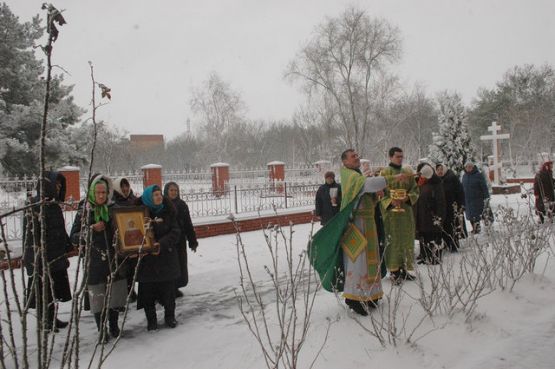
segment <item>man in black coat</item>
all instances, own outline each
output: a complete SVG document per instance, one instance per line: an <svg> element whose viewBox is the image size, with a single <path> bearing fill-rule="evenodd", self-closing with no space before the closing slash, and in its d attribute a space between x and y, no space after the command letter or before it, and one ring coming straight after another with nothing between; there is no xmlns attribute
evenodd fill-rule
<svg viewBox="0 0 555 369"><path fill-rule="evenodd" d="M335 174L331 171L325 172L325 183L320 186L316 194L314 215L320 218L321 226L325 225L330 219L338 213L341 206L341 186L335 182Z"/></svg>
<svg viewBox="0 0 555 369"><path fill-rule="evenodd" d="M536 175L534 181L534 190L536 211L540 218L540 222L543 223L545 216L552 220L555 209L555 195L554 188L555 188L553 176L553 161L546 161L542 166L540 170Z"/></svg>
<svg viewBox="0 0 555 369"><path fill-rule="evenodd" d="M56 329L65 327L69 323L61 321L54 316L54 301L71 301L71 290L67 270L69 266L69 261L66 255L72 248L65 226L65 222L62 210L59 202L65 201L66 185L66 178L59 172L45 172L44 176L45 188L44 199L46 203L44 207L45 242L46 261L49 266L50 278L43 279L43 274L47 273L42 269L41 237L42 221L40 215L40 206L36 205L27 211L24 220L24 226L23 242L24 248L23 261L29 278L28 289L25 296L29 299L30 307L37 309L37 314L40 318L42 311L42 307L46 305L46 320L44 329ZM41 201L40 182L37 188L37 194L31 201L36 204ZM42 287L47 289L47 301L42 301ZM39 298L35 298L38 292ZM49 281L53 282L51 287Z"/></svg>
<svg viewBox="0 0 555 369"><path fill-rule="evenodd" d="M445 201L446 209L443 233L443 239L448 249L452 252L457 252L460 245L459 240L467 236L466 226L464 221L463 214L465 202L465 196L462 184L456 174L450 169L443 164L436 164L436 174L441 178L445 195Z"/></svg>

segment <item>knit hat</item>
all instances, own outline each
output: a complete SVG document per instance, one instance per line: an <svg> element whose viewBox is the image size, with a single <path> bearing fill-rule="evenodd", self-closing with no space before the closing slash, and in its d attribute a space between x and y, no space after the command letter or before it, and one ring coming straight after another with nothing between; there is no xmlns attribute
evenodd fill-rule
<svg viewBox="0 0 555 369"><path fill-rule="evenodd" d="M330 178L330 177L335 179L335 173L332 171L327 171L324 176L325 179Z"/></svg>

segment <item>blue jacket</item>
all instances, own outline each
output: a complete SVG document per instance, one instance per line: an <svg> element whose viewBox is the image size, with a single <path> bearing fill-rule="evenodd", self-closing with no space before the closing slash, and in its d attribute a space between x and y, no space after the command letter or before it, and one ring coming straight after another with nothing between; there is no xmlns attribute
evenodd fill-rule
<svg viewBox="0 0 555 369"><path fill-rule="evenodd" d="M489 192L485 177L482 174L475 166L471 173L465 172L462 181L465 197L465 211L467 219L471 221L479 221L484 210L485 200L489 198Z"/></svg>

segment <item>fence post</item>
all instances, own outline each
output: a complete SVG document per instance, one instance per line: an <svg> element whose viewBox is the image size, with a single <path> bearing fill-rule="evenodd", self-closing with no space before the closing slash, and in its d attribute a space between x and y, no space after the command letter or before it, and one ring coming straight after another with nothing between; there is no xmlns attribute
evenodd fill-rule
<svg viewBox="0 0 555 369"><path fill-rule="evenodd" d="M271 190L279 193L283 193L283 185L279 183L285 181L285 163L278 161L274 161L267 164L269 171L269 178L271 186Z"/></svg>
<svg viewBox="0 0 555 369"><path fill-rule="evenodd" d="M228 183L230 178L229 169L229 163L215 163L210 166L211 171L212 175L212 191L215 196L219 197L225 194Z"/></svg>
<svg viewBox="0 0 555 369"><path fill-rule="evenodd" d="M238 206L237 191L237 187L238 186L234 185L234 198L235 202L234 200L235 206L235 214L238 214Z"/></svg>
<svg viewBox="0 0 555 369"><path fill-rule="evenodd" d="M143 172L143 189L144 189L151 185L157 185L162 187L162 166L155 164L150 164L140 167Z"/></svg>
<svg viewBox="0 0 555 369"><path fill-rule="evenodd" d="M285 197L284 199L285 205L286 210L288 206L287 197L287 182L284 182L284 195Z"/></svg>

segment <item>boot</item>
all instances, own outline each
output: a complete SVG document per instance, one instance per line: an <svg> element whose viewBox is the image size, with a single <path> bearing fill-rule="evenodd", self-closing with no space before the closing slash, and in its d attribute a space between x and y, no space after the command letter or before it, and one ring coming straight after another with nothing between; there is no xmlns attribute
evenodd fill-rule
<svg viewBox="0 0 555 369"><path fill-rule="evenodd" d="M118 311L114 309L110 309L108 318L109 320L109 332L111 336L115 338L119 336L120 336L120 330L118 326L119 311L118 313Z"/></svg>
<svg viewBox="0 0 555 369"><path fill-rule="evenodd" d="M379 301L379 299L375 299L377 300L370 300L365 302L368 309L373 309L377 308Z"/></svg>
<svg viewBox="0 0 555 369"><path fill-rule="evenodd" d="M365 307L365 303L350 299L346 299L345 302L349 308L359 315L366 316L368 315L368 311Z"/></svg>
<svg viewBox="0 0 555 369"><path fill-rule="evenodd" d="M400 269L396 271L390 271L390 278L392 282L393 285L401 285L404 279L402 278Z"/></svg>
<svg viewBox="0 0 555 369"><path fill-rule="evenodd" d="M400 269L400 277L404 280L410 281L414 281L416 278L416 277L410 274L404 269Z"/></svg>
<svg viewBox="0 0 555 369"><path fill-rule="evenodd" d="M62 321L56 318L55 323L55 327L59 329L62 329L68 326L69 323L67 322Z"/></svg>
<svg viewBox="0 0 555 369"><path fill-rule="evenodd" d="M97 329L99 333L98 341L100 344L104 344L108 342L109 341L109 337L107 333L106 327L103 324L104 317L102 313L95 313L94 316L97 327Z"/></svg>
<svg viewBox="0 0 555 369"><path fill-rule="evenodd" d="M173 311L166 311L165 314L164 318L166 326L170 328L174 328L177 326L177 322L175 318L175 312Z"/></svg>
<svg viewBox="0 0 555 369"><path fill-rule="evenodd" d="M147 330L149 331L153 331L158 329L157 319L155 307L151 306L150 307L146 307L144 308L146 317L147 319Z"/></svg>

